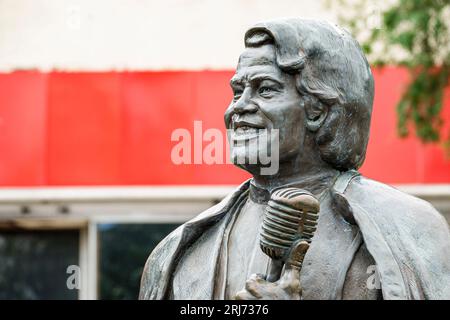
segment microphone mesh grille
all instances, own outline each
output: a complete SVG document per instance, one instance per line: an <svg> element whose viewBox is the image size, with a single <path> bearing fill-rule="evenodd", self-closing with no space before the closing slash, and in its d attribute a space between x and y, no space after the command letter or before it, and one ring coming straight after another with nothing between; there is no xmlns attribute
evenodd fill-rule
<svg viewBox="0 0 450 320"><path fill-rule="evenodd" d="M272 194L268 204L261 228L261 233L260 246L263 252L273 259L278 260L284 260L295 240L302 239L310 242L316 230L319 210L319 203L312 194L305 190L297 188L284 188L277 190Z"/></svg>

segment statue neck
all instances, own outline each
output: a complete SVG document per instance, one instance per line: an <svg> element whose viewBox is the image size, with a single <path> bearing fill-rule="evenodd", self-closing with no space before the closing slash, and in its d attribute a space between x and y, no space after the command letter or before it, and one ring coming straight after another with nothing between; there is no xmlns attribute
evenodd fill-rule
<svg viewBox="0 0 450 320"><path fill-rule="evenodd" d="M322 161L317 161L308 165L299 165L299 161L291 161L280 165L278 172L274 175L261 175L253 173L253 181L255 186L271 191L285 185L296 183L311 185L316 184L335 176L340 172Z"/></svg>
<svg viewBox="0 0 450 320"><path fill-rule="evenodd" d="M260 179L254 176L250 183L250 198L257 203L267 203L270 197L270 194L276 189L284 187L294 187L306 190L317 196L319 195L333 184L339 172L333 168L328 170L319 170L313 173L306 175L293 175L289 177L270 180L266 179Z"/></svg>

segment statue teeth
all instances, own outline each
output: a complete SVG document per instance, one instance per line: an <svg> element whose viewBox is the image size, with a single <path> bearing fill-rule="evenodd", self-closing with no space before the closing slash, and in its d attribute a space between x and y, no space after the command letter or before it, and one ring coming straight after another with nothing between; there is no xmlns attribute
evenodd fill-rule
<svg viewBox="0 0 450 320"><path fill-rule="evenodd" d="M251 134L258 133L258 129L253 127L247 126L244 126L237 128L235 131L236 134Z"/></svg>

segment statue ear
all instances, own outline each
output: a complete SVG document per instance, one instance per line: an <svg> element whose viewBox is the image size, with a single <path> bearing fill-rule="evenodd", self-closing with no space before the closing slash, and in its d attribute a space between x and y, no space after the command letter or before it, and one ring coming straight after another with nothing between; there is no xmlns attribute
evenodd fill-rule
<svg viewBox="0 0 450 320"><path fill-rule="evenodd" d="M328 106L321 102L320 100L313 96L307 95L309 96L304 96L302 103L304 107L306 118L306 125L309 130L313 132L317 131L322 125L326 118L328 114Z"/></svg>

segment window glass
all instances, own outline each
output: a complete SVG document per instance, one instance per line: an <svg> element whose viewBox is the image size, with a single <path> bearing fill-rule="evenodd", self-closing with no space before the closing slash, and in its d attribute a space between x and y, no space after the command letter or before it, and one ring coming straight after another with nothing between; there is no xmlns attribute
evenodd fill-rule
<svg viewBox="0 0 450 320"><path fill-rule="evenodd" d="M68 289L67 282L70 275L67 271L69 266L78 264L79 256L79 234L78 230L72 231L2 231L0 233L0 299L78 299L78 290L72 286Z"/></svg>
<svg viewBox="0 0 450 320"><path fill-rule="evenodd" d="M99 279L100 283L99 288L99 299L126 299L134 300L138 298L141 274L145 263L150 253L159 242L167 235L179 225L177 224L102 224L98 226L99 234Z"/></svg>

